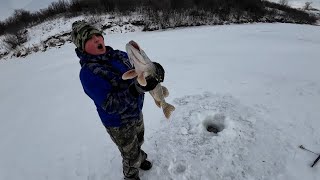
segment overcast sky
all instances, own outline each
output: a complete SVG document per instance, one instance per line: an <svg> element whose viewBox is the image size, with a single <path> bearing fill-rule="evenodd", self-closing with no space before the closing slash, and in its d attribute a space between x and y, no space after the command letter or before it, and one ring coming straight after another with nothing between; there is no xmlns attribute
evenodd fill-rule
<svg viewBox="0 0 320 180"><path fill-rule="evenodd" d="M45 8L52 2L57 1L59 0L0 0L0 5L1 3L0 10L0 20L3 20L12 15L14 9L25 9L31 11L36 11L43 8Z"/></svg>

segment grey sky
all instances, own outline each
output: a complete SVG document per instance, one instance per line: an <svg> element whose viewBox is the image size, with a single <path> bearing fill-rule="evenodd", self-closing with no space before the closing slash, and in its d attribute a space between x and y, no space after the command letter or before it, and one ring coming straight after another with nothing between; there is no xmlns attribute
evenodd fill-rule
<svg viewBox="0 0 320 180"><path fill-rule="evenodd" d="M25 9L31 11L36 11L43 8L45 8L52 2L57 1L59 0L0 0L0 5L1 3L0 10L0 19L1 21L4 20L10 16L11 16L15 8L16 9Z"/></svg>

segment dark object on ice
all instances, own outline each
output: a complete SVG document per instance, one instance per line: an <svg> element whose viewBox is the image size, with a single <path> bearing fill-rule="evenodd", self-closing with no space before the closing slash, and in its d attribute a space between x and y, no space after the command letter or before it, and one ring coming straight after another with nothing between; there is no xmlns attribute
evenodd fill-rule
<svg viewBox="0 0 320 180"><path fill-rule="evenodd" d="M220 132L218 127L217 127L214 125L208 125L207 130L209 132L211 132L217 134L219 132Z"/></svg>
<svg viewBox="0 0 320 180"><path fill-rule="evenodd" d="M145 161L141 163L140 168L141 169L146 171L151 169L152 167L152 163L150 161L146 160Z"/></svg>
<svg viewBox="0 0 320 180"><path fill-rule="evenodd" d="M319 160L320 159L320 155L319 155L312 165L311 167L314 167Z"/></svg>
<svg viewBox="0 0 320 180"><path fill-rule="evenodd" d="M307 149L302 145L301 145L298 147L304 150L310 152L314 154L319 155L319 154L312 151L308 149Z"/></svg>
<svg viewBox="0 0 320 180"><path fill-rule="evenodd" d="M312 153L318 155L318 157L317 158L311 166L312 167L314 167L320 159L320 154L314 152L308 149L307 149L302 145L301 145L298 147L304 150Z"/></svg>

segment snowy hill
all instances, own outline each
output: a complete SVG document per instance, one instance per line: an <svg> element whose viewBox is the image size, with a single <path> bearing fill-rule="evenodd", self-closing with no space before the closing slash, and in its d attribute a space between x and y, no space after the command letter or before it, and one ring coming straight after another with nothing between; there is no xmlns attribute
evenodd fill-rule
<svg viewBox="0 0 320 180"><path fill-rule="evenodd" d="M319 66L320 32L317 26L282 24L253 24L251 25L238 25L190 28L150 32L137 32L122 34L107 34L105 39L106 43L117 49L124 50L125 43L132 39L138 42L153 60L161 63L166 70L166 78L164 84L171 93L167 101L176 105L176 111L168 122L147 93L143 112L144 112L146 131L144 148L154 164L154 168L148 172L143 172L141 179L146 180L213 180L259 180L302 180L319 180L320 164L310 169L310 164L316 159L316 155L301 150L297 146L302 145L320 154L320 134L318 130L320 126L320 81ZM0 61L0 115L0 180L32 180L36 179L61 180L83 180L122 179L121 160L120 154L100 122L93 103L83 92L78 76L80 66L74 52L74 45L68 44L59 48L32 54L25 58ZM207 131L206 126L216 124L221 132L214 134Z"/></svg>

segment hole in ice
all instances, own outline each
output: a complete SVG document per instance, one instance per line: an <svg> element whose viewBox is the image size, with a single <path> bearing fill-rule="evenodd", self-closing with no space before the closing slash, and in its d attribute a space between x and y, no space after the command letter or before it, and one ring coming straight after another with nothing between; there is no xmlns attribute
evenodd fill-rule
<svg viewBox="0 0 320 180"><path fill-rule="evenodd" d="M210 116L206 117L204 121L203 120L203 124L206 130L211 133L217 134L225 129L225 118L224 114L215 114L214 116Z"/></svg>
<svg viewBox="0 0 320 180"><path fill-rule="evenodd" d="M214 124L210 125L207 126L207 131L210 132L217 134L217 133L221 131L220 129L219 131L219 127Z"/></svg>

